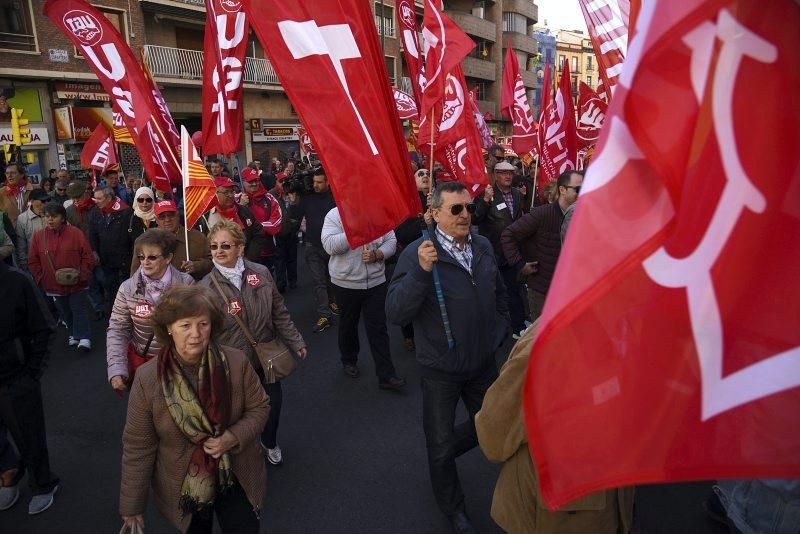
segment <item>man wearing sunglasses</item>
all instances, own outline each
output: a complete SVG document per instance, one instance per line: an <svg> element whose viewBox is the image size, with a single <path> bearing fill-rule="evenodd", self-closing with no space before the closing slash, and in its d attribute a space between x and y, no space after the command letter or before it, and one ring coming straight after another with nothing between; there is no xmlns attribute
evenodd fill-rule
<svg viewBox="0 0 800 534"><path fill-rule="evenodd" d="M541 314L561 249L561 229L565 213L577 199L583 179L583 171L568 170L557 178L558 197L556 202L536 207L504 230L501 235L502 248L509 265L513 265L521 277L527 277L528 297L532 322L536 320Z"/></svg>
<svg viewBox="0 0 800 534"><path fill-rule="evenodd" d="M494 355L505 339L510 325L505 290L491 243L483 236L471 233L471 218L474 208L470 194L458 181L439 184L432 197L431 207L434 223L429 228L430 240L417 239L401 253L388 291L386 307L388 319L397 326L413 322L417 360L421 367L423 404L423 421L432 487L439 507L448 516L455 532L475 532L465 512L464 497L454 459L477 445L474 417L481 407L484 395L497 376L497 368ZM433 269L435 264L439 275L454 346L449 348L434 284ZM454 426L459 398L464 402L470 418Z"/></svg>
<svg viewBox="0 0 800 534"><path fill-rule="evenodd" d="M70 199L67 193L67 188L70 182L65 180L61 179L56 181L54 189L50 194L52 200L58 202L62 205Z"/></svg>
<svg viewBox="0 0 800 534"><path fill-rule="evenodd" d="M478 196L475 201L476 210L471 222L478 226L480 234L487 238L492 244L499 269L504 281L508 294L512 331L516 340L525 328L524 317L524 306L521 294L520 284L517 280L517 272L513 265L509 265L503 252L500 238L503 230L522 216L523 197L517 188L511 187L516 169L513 165L503 160L494 166L494 186L488 186L482 195Z"/></svg>

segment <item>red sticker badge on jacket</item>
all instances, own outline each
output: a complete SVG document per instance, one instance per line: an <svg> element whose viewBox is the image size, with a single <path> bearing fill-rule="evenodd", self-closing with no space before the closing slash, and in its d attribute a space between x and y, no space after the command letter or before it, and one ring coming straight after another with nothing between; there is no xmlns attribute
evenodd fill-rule
<svg viewBox="0 0 800 534"><path fill-rule="evenodd" d="M232 315L236 315L240 313L242 309L241 305L239 301L235 299L233 299L229 302L228 307L228 313Z"/></svg>
<svg viewBox="0 0 800 534"><path fill-rule="evenodd" d="M141 318L149 318L152 314L152 308L150 303L138 303L135 305L134 316Z"/></svg>
<svg viewBox="0 0 800 534"><path fill-rule="evenodd" d="M247 283L253 287L255 287L259 285L260 281L260 279L257 274L252 273L247 275L246 279Z"/></svg>

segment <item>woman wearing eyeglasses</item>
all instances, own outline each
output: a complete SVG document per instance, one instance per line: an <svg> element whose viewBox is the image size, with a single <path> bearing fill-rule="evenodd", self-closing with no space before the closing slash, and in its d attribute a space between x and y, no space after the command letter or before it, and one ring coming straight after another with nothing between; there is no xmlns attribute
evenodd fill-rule
<svg viewBox="0 0 800 534"><path fill-rule="evenodd" d="M140 187L136 191L132 214L129 221L128 232L130 237L130 241L133 242L148 229L155 228L156 224L154 208L155 196L151 188L147 187Z"/></svg>
<svg viewBox="0 0 800 534"><path fill-rule="evenodd" d="M305 358L307 354L306 344L293 322L268 268L263 265L244 259L245 237L241 228L231 220L223 219L211 228L208 237L214 269L198 283L211 288L215 297L215 301L225 316L225 325L217 339L218 343L236 348L246 353L259 376L270 401L271 408L269 418L261 436L261 445L266 450L268 461L274 465L282 463L282 452L277 442L277 433L282 403L282 391L281 382L268 383L248 336L252 336L257 343L268 342L279 336L291 350L301 358ZM239 317L250 331L245 333L233 314Z"/></svg>
<svg viewBox="0 0 800 534"><path fill-rule="evenodd" d="M154 229L139 236L134 245L134 253L139 261L140 266L131 277L120 285L112 310L107 331L107 372L112 388L120 392L124 390L133 377L131 373L140 364L158 354L163 346L156 340L150 318L163 293L171 287L195 284L191 275L181 272L170 264L178 242L175 235L167 230Z"/></svg>

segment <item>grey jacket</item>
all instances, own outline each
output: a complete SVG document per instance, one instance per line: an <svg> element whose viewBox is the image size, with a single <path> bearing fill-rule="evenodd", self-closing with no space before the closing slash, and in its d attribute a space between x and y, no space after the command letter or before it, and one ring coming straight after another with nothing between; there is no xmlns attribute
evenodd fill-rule
<svg viewBox="0 0 800 534"><path fill-rule="evenodd" d="M139 268L134 274L120 285L112 310L107 331L107 374L109 381L115 376L128 377L128 343L132 342L137 352L142 355L153 330L150 321L150 316L157 303L152 300L149 295L145 295L145 286L141 279L141 272ZM170 287L195 284L191 275L181 272L170 265L171 277ZM150 357L155 356L160 352L162 346L154 337L147 352Z"/></svg>
<svg viewBox="0 0 800 534"><path fill-rule="evenodd" d="M362 260L363 247L355 250L350 249L340 216L338 208L334 208L328 212L325 218L321 234L321 241L324 249L330 255L329 268L332 283L337 286L350 289L370 289L384 283L386 280L384 260L368 264ZM382 252L385 260L394 255L397 242L393 230L372 242L366 246Z"/></svg>
<svg viewBox="0 0 800 534"><path fill-rule="evenodd" d="M46 226L44 217L37 215L29 208L18 217L16 226L17 238L17 245L15 253L17 261L18 267L28 271L28 253L34 234Z"/></svg>
<svg viewBox="0 0 800 534"><path fill-rule="evenodd" d="M268 342L275 338L277 332L291 350L295 352L306 347L306 343L292 321L282 296L278 291L268 268L244 259L245 268L241 290L231 283L214 267L198 284L209 287L216 297L215 301L223 312L225 319L224 327L216 339L218 343L236 348L245 352L254 368L259 369L260 365L252 347L236 321L229 312L229 307L232 300L236 300L241 309L239 314L257 342ZM221 296L211 277L216 279L226 296Z"/></svg>

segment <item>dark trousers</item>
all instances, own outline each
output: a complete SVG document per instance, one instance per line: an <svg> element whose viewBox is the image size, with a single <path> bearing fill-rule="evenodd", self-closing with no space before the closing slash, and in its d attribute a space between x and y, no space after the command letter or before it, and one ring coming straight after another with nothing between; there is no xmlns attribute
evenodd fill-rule
<svg viewBox="0 0 800 534"><path fill-rule="evenodd" d="M215 514L223 534L258 534L260 527L260 521L240 484L235 480L233 487L223 495L218 495L213 506L213 510L207 510L203 513L196 513L192 515L192 520L186 534L211 534L213 530L213 519Z"/></svg>
<svg viewBox="0 0 800 534"><path fill-rule="evenodd" d="M24 374L14 378L8 383L0 386L0 420L12 437L17 447L20 459L19 466L20 470L15 479L15 484L28 472L30 489L33 495L47 494L59 483L59 479L50 470L43 405L39 381ZM6 460L14 452L0 451L0 455ZM5 448L11 445L6 441Z"/></svg>
<svg viewBox="0 0 800 534"><path fill-rule="evenodd" d="M532 322L539 318L542 314L543 308L545 301L546 295L534 290L529 288L527 297L529 303L531 320Z"/></svg>
<svg viewBox="0 0 800 534"><path fill-rule="evenodd" d="M516 269L512 266L505 265L498 268L505 284L508 297L508 301L512 331L518 333L525 328L525 313L523 301L521 294L521 285L517 280L517 276Z"/></svg>
<svg viewBox="0 0 800 534"><path fill-rule="evenodd" d="M404 339L414 339L414 332L413 323L409 323L409 324L401 326L401 329Z"/></svg>
<svg viewBox="0 0 800 534"><path fill-rule="evenodd" d="M264 389L269 398L269 404L270 408L267 422L261 434L261 441L262 445L268 448L275 448L277 444L277 433L279 425L282 405L282 388L280 380L270 384L266 383L263 370L259 369L257 373Z"/></svg>
<svg viewBox="0 0 800 534"><path fill-rule="evenodd" d="M480 410L485 393L498 376L496 365L492 362L485 371L475 378L462 380L442 380L423 377L421 381L423 398L423 427L425 432L430 476L434 495L441 510L448 516L464 509L464 496L456 467L456 458L475 447L478 443L474 420L475 414ZM456 408L460 398L464 402L469 416L467 421L455 425Z"/></svg>
<svg viewBox="0 0 800 534"><path fill-rule="evenodd" d="M298 244L296 236L277 237L277 252L275 265L276 267L276 284L280 292L286 289L288 280L288 286L295 287L297 283L297 250Z"/></svg>
<svg viewBox="0 0 800 534"><path fill-rule="evenodd" d="M101 287L100 280L102 277L102 272L99 266L96 266L90 279L88 291L89 289L88 297L91 303L93 311L98 312L102 312L104 303L102 285Z"/></svg>
<svg viewBox="0 0 800 534"><path fill-rule="evenodd" d="M258 263L266 267L270 272L274 280L276 276L276 255L270 256L263 256L258 258L257 263Z"/></svg>
<svg viewBox="0 0 800 534"><path fill-rule="evenodd" d="M377 376L383 381L396 376L395 369L392 362L385 313L385 306L387 282L370 289L352 289L337 287L337 302L340 308L338 340L342 363L356 365L360 348L358 326L360 317L363 315L365 329L375 366Z"/></svg>
<svg viewBox="0 0 800 534"><path fill-rule="evenodd" d="M103 311L109 318L120 284L128 277L121 267L106 267L101 265L99 270L101 271L102 275L99 280L101 286L103 291Z"/></svg>
<svg viewBox="0 0 800 534"><path fill-rule="evenodd" d="M329 256L322 247L312 244L306 248L305 253L306 262L312 277L314 288L314 292L317 305L317 312L320 317L325 317L329 318L333 315L329 306L331 302L335 301L331 282L328 267Z"/></svg>

